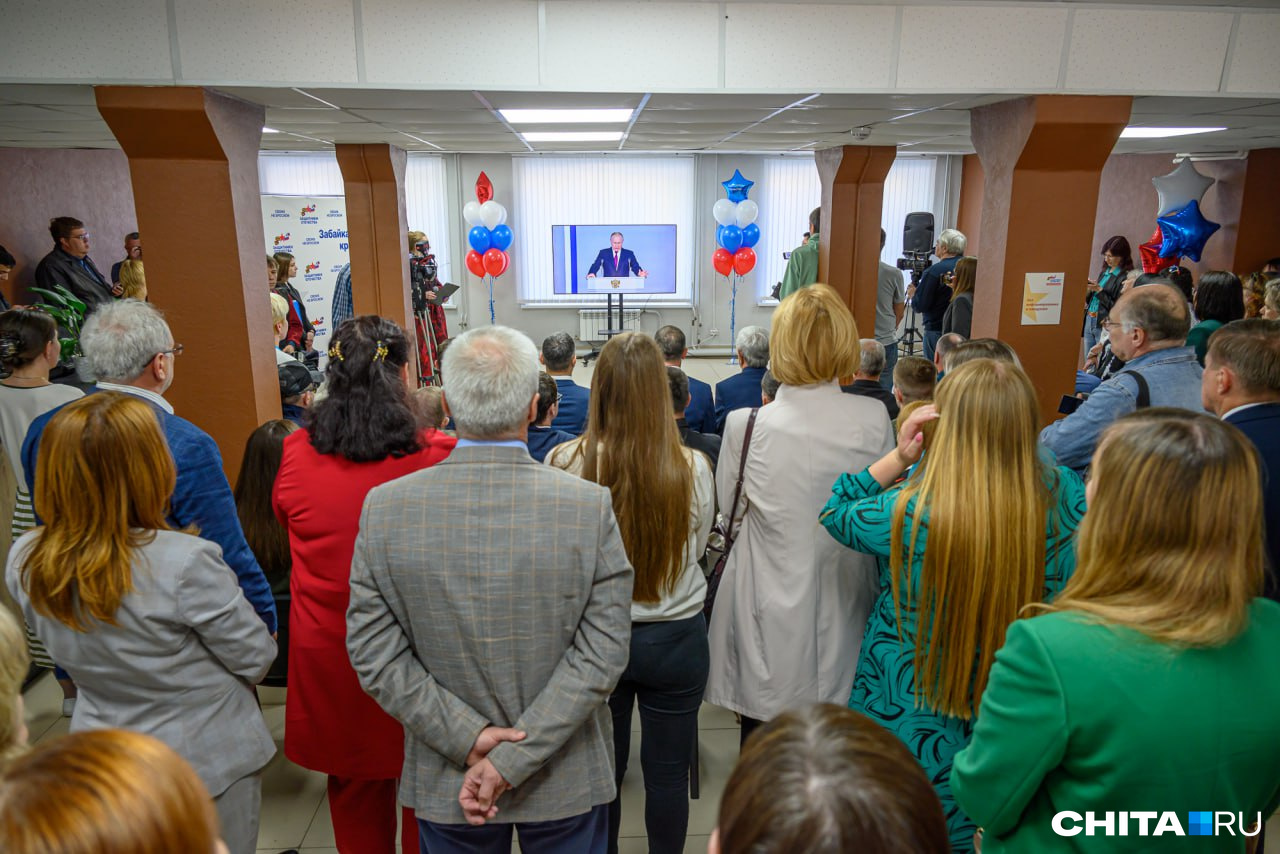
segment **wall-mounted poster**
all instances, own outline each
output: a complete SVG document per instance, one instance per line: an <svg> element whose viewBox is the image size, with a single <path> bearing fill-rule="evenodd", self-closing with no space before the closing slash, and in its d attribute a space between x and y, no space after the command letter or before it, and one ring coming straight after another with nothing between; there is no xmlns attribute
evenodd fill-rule
<svg viewBox="0 0 1280 854"><path fill-rule="evenodd" d="M1065 273L1026 273L1024 281L1023 308L1021 319L1021 325L1059 325L1061 317L1063 286Z"/></svg>

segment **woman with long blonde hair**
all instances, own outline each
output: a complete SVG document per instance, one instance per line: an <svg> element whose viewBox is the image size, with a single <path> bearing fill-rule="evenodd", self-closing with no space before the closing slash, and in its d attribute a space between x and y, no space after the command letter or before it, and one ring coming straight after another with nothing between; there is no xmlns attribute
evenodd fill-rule
<svg viewBox="0 0 1280 854"><path fill-rule="evenodd" d="M881 592L865 635L849 705L895 732L915 753L934 782L946 812L955 852L971 850L975 824L957 808L947 780L953 756L967 743L992 662L1007 629L1024 606L1052 597L1070 577L1076 563L1071 539L1084 511L1084 485L1070 469L1048 465L1040 456L1037 440L1040 407L1028 375L1015 365L980 358L949 371L938 386L934 404L917 410L902 424L897 448L861 472L841 475L822 514L822 523L837 541L879 559ZM933 423L926 454L924 428ZM897 482L914 465L905 482Z"/></svg>
<svg viewBox="0 0 1280 854"><path fill-rule="evenodd" d="M161 741L140 733L117 729L107 729L69 735L43 743L17 762L0 781L0 849L9 854L144 854L227 854L220 836L218 818L206 788L189 764Z"/></svg>
<svg viewBox="0 0 1280 854"><path fill-rule="evenodd" d="M632 707L640 701L642 764L646 792L645 821L651 853L683 852L687 830L689 761L697 736L697 715L705 688L709 664L706 626L702 612L706 594L706 581L697 562L705 548L714 510L714 487L710 463L702 453L686 448L679 438L663 355L653 338L630 331L613 337L603 348L594 371L587 428L580 438L552 449L545 462L609 488L622 539L635 572L630 662L609 701L614 720L615 774L620 794L610 807L610 851L616 851L621 815L621 785L629 759Z"/></svg>
<svg viewBox="0 0 1280 854"><path fill-rule="evenodd" d="M1280 701L1280 605L1262 597L1264 566L1262 473L1253 443L1230 424L1187 410L1151 408L1121 418L1104 433L1092 461L1088 512L1078 531L1078 570L1052 603L1032 605L1010 627L989 678L971 744L956 757L951 779L957 801L984 829L984 851L1079 851L1079 843L1054 833L1057 809L1100 816L1122 807L1176 811L1179 833L1196 831L1180 823L1206 807L1231 811L1233 834L1253 835L1280 803L1280 742L1275 729ZM1139 836L1138 813L1119 813L1114 834ZM1253 850L1238 837L1217 850Z"/></svg>
<svg viewBox="0 0 1280 854"><path fill-rule="evenodd" d="M70 731L123 727L156 736L189 761L212 794L233 853L250 854L256 849L262 770L276 750L250 687L265 675L276 654L276 643L245 597L216 544L169 528L165 512L177 478L174 463L151 405L131 396L104 390L65 406L45 427L38 455L35 508L45 523L14 543L6 571L6 583L31 627L80 688Z"/></svg>

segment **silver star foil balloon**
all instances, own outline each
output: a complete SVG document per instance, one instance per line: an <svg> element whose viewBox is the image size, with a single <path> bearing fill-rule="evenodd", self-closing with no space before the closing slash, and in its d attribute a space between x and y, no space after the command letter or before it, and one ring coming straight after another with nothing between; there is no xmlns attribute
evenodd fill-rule
<svg viewBox="0 0 1280 854"><path fill-rule="evenodd" d="M1192 200L1199 204L1208 188L1214 184L1216 180L1197 172L1189 157L1181 161L1171 173L1151 179L1159 194L1158 217L1185 208Z"/></svg>

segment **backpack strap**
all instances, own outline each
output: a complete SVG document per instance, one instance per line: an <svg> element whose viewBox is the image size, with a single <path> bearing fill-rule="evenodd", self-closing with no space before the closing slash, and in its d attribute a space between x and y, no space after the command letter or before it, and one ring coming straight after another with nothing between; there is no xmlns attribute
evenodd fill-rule
<svg viewBox="0 0 1280 854"><path fill-rule="evenodd" d="M1140 410L1151 406L1150 390L1146 379L1137 370L1126 370L1118 373L1133 377L1137 385L1137 389L1136 408Z"/></svg>

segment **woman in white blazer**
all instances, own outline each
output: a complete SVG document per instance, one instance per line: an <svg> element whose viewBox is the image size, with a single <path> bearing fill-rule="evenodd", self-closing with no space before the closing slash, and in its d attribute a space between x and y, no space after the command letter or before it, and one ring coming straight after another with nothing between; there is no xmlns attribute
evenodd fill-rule
<svg viewBox="0 0 1280 854"><path fill-rule="evenodd" d="M6 583L36 634L77 683L80 693L71 723L72 732L105 728L125 728L159 738L189 762L213 796L227 844L234 854L252 854L256 847L260 801L260 772L276 751L250 686L265 675L276 655L276 643L241 591L234 573L223 561L218 546L187 533L170 530L164 513L175 482L175 470L153 409L136 397L101 391L66 406L46 427L38 461L36 508L46 523L15 542L6 570Z"/></svg>
<svg viewBox="0 0 1280 854"><path fill-rule="evenodd" d="M866 619L878 591L874 559L840 547L819 525L818 516L838 475L865 467L894 447L887 409L876 399L841 393L839 378L855 374L860 358L859 334L850 311L832 288L818 283L791 294L774 312L770 344L770 369L782 384L774 401L757 412L743 469L742 497L734 511L736 539L726 564L709 627L711 666L705 700L741 714L743 742L757 725L788 709L816 702L848 703ZM753 410L732 411L726 422L717 474L717 498L723 511L733 502L745 432Z"/></svg>

